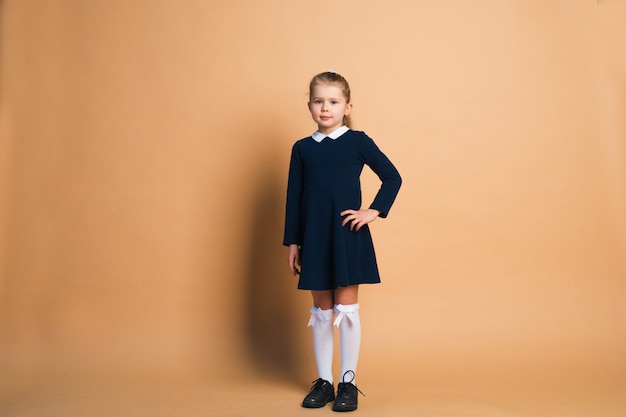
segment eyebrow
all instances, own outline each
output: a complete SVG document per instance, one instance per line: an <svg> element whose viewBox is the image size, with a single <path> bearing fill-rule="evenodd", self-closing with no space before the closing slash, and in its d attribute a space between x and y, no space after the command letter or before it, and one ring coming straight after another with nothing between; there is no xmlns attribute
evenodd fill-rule
<svg viewBox="0 0 626 417"><path fill-rule="evenodd" d="M341 98L331 97L323 97L313 96L311 100L323 99L334 100L341 100Z"/></svg>

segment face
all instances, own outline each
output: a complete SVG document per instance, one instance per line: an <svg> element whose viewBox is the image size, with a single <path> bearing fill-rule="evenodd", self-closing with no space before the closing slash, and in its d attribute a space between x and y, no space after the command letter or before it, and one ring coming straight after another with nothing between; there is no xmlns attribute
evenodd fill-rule
<svg viewBox="0 0 626 417"><path fill-rule="evenodd" d="M317 124L319 131L324 134L328 134L335 130L343 125L343 117L350 114L353 105L347 103L342 91L341 87L331 84L318 84L314 86L308 105L313 119Z"/></svg>

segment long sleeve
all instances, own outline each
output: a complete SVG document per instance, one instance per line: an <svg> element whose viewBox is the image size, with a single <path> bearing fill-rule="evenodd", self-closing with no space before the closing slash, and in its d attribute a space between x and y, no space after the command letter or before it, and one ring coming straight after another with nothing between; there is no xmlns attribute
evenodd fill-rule
<svg viewBox="0 0 626 417"><path fill-rule="evenodd" d="M361 154L364 161L381 180L381 186L369 208L380 211L380 217L387 217L389 211L394 202L402 183L401 177L398 171L388 158L378 147L371 138L364 134L361 143Z"/></svg>
<svg viewBox="0 0 626 417"><path fill-rule="evenodd" d="M301 207L303 183L303 170L298 147L298 142L292 148L288 179L286 203L286 208L285 223L283 245L297 244L300 245L302 240L301 221Z"/></svg>

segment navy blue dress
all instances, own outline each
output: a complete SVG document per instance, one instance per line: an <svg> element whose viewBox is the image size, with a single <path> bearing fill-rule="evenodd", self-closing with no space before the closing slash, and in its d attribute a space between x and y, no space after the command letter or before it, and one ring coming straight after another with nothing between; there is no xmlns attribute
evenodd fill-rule
<svg viewBox="0 0 626 417"><path fill-rule="evenodd" d="M336 139L325 138L319 143L310 137L299 140L293 146L289 169L284 236L283 245L298 244L301 248L301 271L298 284L298 289L315 290L328 290L343 286L368 283L380 283L380 278L373 243L368 225L364 225L358 232L350 231L349 224L342 226L343 217L339 214L346 209L361 209L361 194L360 175L365 164L369 166L383 182L370 207L379 211L381 217L386 217L398 193L402 180L396 168L364 132L349 130Z"/></svg>

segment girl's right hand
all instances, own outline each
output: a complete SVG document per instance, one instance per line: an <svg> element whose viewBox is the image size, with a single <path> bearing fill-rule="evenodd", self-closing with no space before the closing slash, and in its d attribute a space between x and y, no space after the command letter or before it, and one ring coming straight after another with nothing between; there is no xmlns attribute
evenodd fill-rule
<svg viewBox="0 0 626 417"><path fill-rule="evenodd" d="M297 276L300 272L299 268L300 264L300 250L298 244L289 244L288 262L292 275Z"/></svg>

